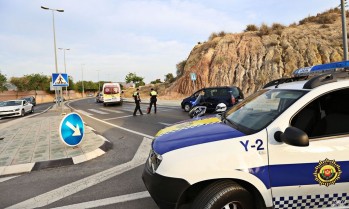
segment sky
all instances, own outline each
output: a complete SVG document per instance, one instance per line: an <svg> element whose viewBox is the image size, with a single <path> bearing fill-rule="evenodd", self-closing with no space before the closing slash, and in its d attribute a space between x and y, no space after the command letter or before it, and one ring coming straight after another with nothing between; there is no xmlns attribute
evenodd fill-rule
<svg viewBox="0 0 349 209"><path fill-rule="evenodd" d="M72 77L75 82L81 80L89 80L125 81L125 76L131 72L143 77L146 84L159 78L163 80L166 74L171 73L176 76L176 64L188 58L189 54L194 46L199 42L206 41L213 32L241 33L249 23L259 26L263 23L270 25L274 23L280 23L286 25L297 22L303 18L323 12L340 4L340 0L244 0L58 0L0 0L0 71L8 78L21 76L34 73L49 75L56 72L53 31L53 18L52 11L40 9L42 6L54 9L64 9L64 13L54 12L57 55L58 72L65 72L64 61L64 51L65 51L66 71ZM57 48L66 48L70 50L61 50Z"/></svg>

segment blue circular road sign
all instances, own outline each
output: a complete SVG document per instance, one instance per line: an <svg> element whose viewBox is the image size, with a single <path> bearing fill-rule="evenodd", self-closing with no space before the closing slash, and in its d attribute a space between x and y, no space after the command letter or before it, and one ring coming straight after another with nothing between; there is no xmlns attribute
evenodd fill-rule
<svg viewBox="0 0 349 209"><path fill-rule="evenodd" d="M63 118L60 124L59 130L60 136L62 140L66 145L71 146L75 146L79 145L82 141L84 134L84 124L82 118L76 113L70 113Z"/></svg>

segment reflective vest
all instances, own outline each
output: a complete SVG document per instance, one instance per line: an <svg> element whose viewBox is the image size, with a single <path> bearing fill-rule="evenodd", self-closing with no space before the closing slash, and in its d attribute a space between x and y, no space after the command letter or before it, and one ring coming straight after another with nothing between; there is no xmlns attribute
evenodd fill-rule
<svg viewBox="0 0 349 209"><path fill-rule="evenodd" d="M157 92L155 91L151 91L150 94L152 96L157 96Z"/></svg>

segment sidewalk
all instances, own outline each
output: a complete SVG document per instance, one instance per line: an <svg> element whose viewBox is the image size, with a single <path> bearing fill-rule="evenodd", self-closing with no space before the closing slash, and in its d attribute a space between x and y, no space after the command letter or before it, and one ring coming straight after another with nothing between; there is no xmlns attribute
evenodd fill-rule
<svg viewBox="0 0 349 209"><path fill-rule="evenodd" d="M102 155L111 148L111 143L95 133L91 128L85 126L85 134L82 143L76 147L67 147L61 140L59 134L59 126L63 116L61 107L56 108L55 106L46 112L32 117L19 118L4 124L0 124L0 176L22 173L29 172L36 170L76 164L84 162ZM70 113L70 109L66 107L62 110L66 113Z"/></svg>

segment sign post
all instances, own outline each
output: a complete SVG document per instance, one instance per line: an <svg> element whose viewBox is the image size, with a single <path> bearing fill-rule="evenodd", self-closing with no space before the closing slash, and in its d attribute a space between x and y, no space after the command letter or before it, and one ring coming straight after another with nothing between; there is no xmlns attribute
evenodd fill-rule
<svg viewBox="0 0 349 209"><path fill-rule="evenodd" d="M63 112L63 106L62 104L64 99L63 98L62 88L61 87L68 86L69 86L68 75L65 73L52 73L52 86L55 87L60 87L60 94L60 99L57 98L59 98L56 94L56 104L61 105L62 109L62 114Z"/></svg>
<svg viewBox="0 0 349 209"><path fill-rule="evenodd" d="M196 90L195 84L196 78L196 74L194 73L190 73L191 80L193 81L194 91Z"/></svg>
<svg viewBox="0 0 349 209"><path fill-rule="evenodd" d="M59 127L59 131L60 137L64 144L71 147L78 146L82 141L84 136L84 132L85 130L83 121L81 117L81 116L76 113L71 113L67 115L62 119L62 120Z"/></svg>

